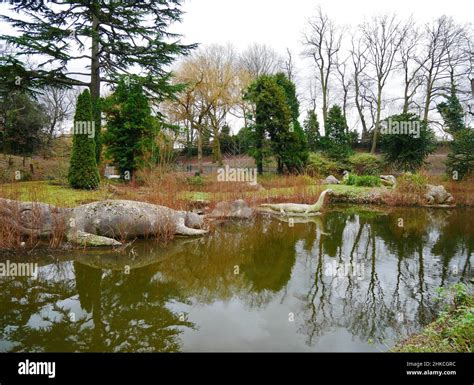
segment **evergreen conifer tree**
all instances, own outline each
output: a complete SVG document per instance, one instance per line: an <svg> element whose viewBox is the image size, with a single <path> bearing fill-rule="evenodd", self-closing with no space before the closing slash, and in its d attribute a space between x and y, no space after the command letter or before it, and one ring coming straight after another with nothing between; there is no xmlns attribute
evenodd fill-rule
<svg viewBox="0 0 474 385"><path fill-rule="evenodd" d="M74 188L79 189L95 189L99 186L100 180L96 159L95 141L93 136L95 136L95 123L93 116L93 107L90 93L87 88L78 97L74 119L73 142L73 146L68 177L69 184ZM92 126L94 129L90 130Z"/></svg>

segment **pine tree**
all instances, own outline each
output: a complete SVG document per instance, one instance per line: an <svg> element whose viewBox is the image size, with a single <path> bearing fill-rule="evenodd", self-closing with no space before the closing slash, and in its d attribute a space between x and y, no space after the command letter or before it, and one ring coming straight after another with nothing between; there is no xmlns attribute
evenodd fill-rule
<svg viewBox="0 0 474 385"><path fill-rule="evenodd" d="M446 101L441 103L437 105L437 109L440 114L443 118L445 127L449 133L454 134L465 128L464 121L464 114L463 109L459 100L456 93L456 87L454 83L452 83L449 95L445 96Z"/></svg>
<svg viewBox="0 0 474 385"><path fill-rule="evenodd" d="M301 172L308 159L308 146L304 132L299 122L299 102L296 93L296 85L283 73L277 73L274 77L277 84L284 90L286 101L291 113L291 121L289 131L287 134L285 131L285 148L280 157L282 162L279 166L279 173L283 172L283 165L285 165L290 172Z"/></svg>
<svg viewBox="0 0 474 385"><path fill-rule="evenodd" d="M327 121L326 119L325 126L324 151L333 158L342 160L348 157L352 151L350 144L349 136L347 133L347 123L341 109L338 105L334 105L328 112Z"/></svg>
<svg viewBox="0 0 474 385"><path fill-rule="evenodd" d="M138 76L125 82L124 78L120 80L116 89L112 95L104 101L104 108L107 118L107 130L104 135L104 141L107 146L106 156L112 159L119 169L122 174L129 172L131 177L139 166L144 154L152 149L154 136L156 129L156 120L151 114L151 109L149 105L149 101L140 82Z"/></svg>
<svg viewBox="0 0 474 385"><path fill-rule="evenodd" d="M286 96L283 88L278 85L273 77L268 75L261 75L250 86L245 97L255 105L255 110L256 114L254 122L251 127L253 136L254 146L251 153L254 157L256 161L258 173L262 175L263 169L263 161L266 151L265 138L268 133L271 138L271 147L272 151L278 159L280 164L281 160L280 155L284 149L283 146L285 140L284 133L289 130L291 119L291 113L286 101Z"/></svg>
<svg viewBox="0 0 474 385"><path fill-rule="evenodd" d="M457 90L453 81L451 84L450 94L446 96L446 101L437 105L437 108L444 121L444 128L452 135L453 139L451 143L451 150L448 156L446 163L448 173L455 179L461 179L472 172L474 168L474 131L471 127L466 127L464 123L464 112L460 102L457 96Z"/></svg>
<svg viewBox="0 0 474 385"><path fill-rule="evenodd" d="M308 155L303 131L297 120L299 114L294 85L286 77L279 75L274 76L262 75L251 84L247 93L246 98L255 104L256 117L252 129L255 145L253 153L256 160L258 172L261 173L263 168L263 158L268 149L265 145L268 141L265 137L270 136L269 144L271 151L277 161L279 173L283 172L285 167L290 172L301 171L307 159Z"/></svg>
<svg viewBox="0 0 474 385"><path fill-rule="evenodd" d="M115 83L122 74L128 72L133 67L141 68L143 74L144 86L158 101L171 96L184 86L170 84L171 74L167 69L178 55L187 53L196 46L179 44L179 36L168 31L170 24L181 20L181 0L104 1L100 0L69 0L60 2L32 1L14 2L11 7L19 17L0 15L0 20L8 23L17 30L9 35L0 35L0 39L18 48L16 53L10 54L0 60L0 64L16 76L20 76L23 84L38 86L86 86L90 88L94 109L93 115L96 123L96 161L100 160L101 145L100 112L99 106L101 82ZM22 67L20 61L25 52L39 58L43 58L36 69L28 70ZM80 74L90 79L78 80L77 73L70 73L70 66L85 58L90 59L90 66ZM0 69L0 79L3 77Z"/></svg>
<svg viewBox="0 0 474 385"><path fill-rule="evenodd" d="M74 125L73 146L68 177L69 184L74 188L79 189L96 189L99 185L100 179L96 161L95 143L92 133L96 134L93 129L88 131L87 127L94 127L95 123L93 117L93 107L90 93L87 88L78 97L74 119Z"/></svg>
<svg viewBox="0 0 474 385"><path fill-rule="evenodd" d="M307 111L307 116L303 123L304 129L305 134L308 145L309 150L314 152L319 149L320 143L320 139L321 137L319 129L319 123L317 119L317 114L312 110Z"/></svg>
<svg viewBox="0 0 474 385"><path fill-rule="evenodd" d="M468 127L461 130L454 135L454 139L451 144L451 151L448 155L448 158L446 162L447 170L452 178L459 180L472 173L474 169L474 129Z"/></svg>
<svg viewBox="0 0 474 385"><path fill-rule="evenodd" d="M412 133L401 132L397 133L390 132L384 133L384 127L381 132L381 150L383 151L385 162L403 171L415 171L421 167L428 155L436 149L436 141L434 133L431 131L425 121L421 121L419 117L412 113L402 113L402 114L391 116L386 120L391 124L400 127L407 125L412 129Z"/></svg>

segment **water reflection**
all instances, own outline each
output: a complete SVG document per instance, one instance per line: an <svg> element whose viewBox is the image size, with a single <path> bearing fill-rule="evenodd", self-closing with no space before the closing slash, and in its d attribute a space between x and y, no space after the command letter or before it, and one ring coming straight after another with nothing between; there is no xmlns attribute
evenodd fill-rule
<svg viewBox="0 0 474 385"><path fill-rule="evenodd" d="M181 239L164 246L151 242L138 242L122 252L100 250L78 251L57 254L42 253L26 258L41 265L38 279L0 277L0 351L180 351L359 351L386 350L399 338L417 330L434 318L441 304L435 301L436 289L459 281L468 282L472 276L473 210L451 210L395 209L383 211L336 206L313 222L289 224L270 218L260 218L252 223L234 223L219 227L211 236L198 239ZM359 275L328 273L330 267L347 265L360 267Z"/></svg>

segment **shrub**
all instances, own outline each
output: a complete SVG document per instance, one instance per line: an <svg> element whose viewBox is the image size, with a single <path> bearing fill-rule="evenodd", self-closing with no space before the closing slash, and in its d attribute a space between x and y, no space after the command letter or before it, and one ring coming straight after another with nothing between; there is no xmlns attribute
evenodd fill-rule
<svg viewBox="0 0 474 385"><path fill-rule="evenodd" d="M306 168L306 172L310 175L315 176L326 176L332 174L341 174L346 167L342 162L335 161L328 158L319 152L309 153L309 159L308 164Z"/></svg>
<svg viewBox="0 0 474 385"><path fill-rule="evenodd" d="M202 186L204 185L204 181L203 177L199 175L195 175L195 176L187 178L187 183L192 186Z"/></svg>
<svg viewBox="0 0 474 385"><path fill-rule="evenodd" d="M350 171L358 175L380 175L383 169L383 165L379 157L373 154L367 153L358 153L349 157Z"/></svg>
<svg viewBox="0 0 474 385"><path fill-rule="evenodd" d="M385 162L402 171L413 171L417 170L424 164L426 157L436 149L436 143L435 136L432 130L427 126L426 122L421 121L419 117L411 113L396 115L392 116L387 119L393 127L388 130L389 127L382 127L381 146L384 156ZM409 127L409 132L402 132L408 130Z"/></svg>
<svg viewBox="0 0 474 385"><path fill-rule="evenodd" d="M381 184L380 177L377 176L367 175L358 176L353 174L350 174L348 178L345 182L345 184L350 185L358 186L373 187L380 186Z"/></svg>
<svg viewBox="0 0 474 385"><path fill-rule="evenodd" d="M456 179L461 179L465 176L469 175L474 169L474 129L470 128L464 128L453 134L453 140L451 143L451 151L446 162L447 170L454 178L455 172L458 174Z"/></svg>
<svg viewBox="0 0 474 385"><path fill-rule="evenodd" d="M326 136L321 140L322 147L329 157L339 160L345 160L352 152L350 145L350 139L347 133L347 123L341 109L338 105L334 105L328 112L327 118L325 124L325 128Z"/></svg>

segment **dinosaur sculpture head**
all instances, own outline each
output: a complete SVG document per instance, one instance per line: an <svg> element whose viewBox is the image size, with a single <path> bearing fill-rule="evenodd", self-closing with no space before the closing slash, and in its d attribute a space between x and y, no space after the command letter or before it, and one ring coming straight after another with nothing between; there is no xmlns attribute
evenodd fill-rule
<svg viewBox="0 0 474 385"><path fill-rule="evenodd" d="M187 212L185 218L185 225L188 227L196 229L200 229L203 227L204 221L203 216L201 216L195 213L191 212Z"/></svg>
<svg viewBox="0 0 474 385"><path fill-rule="evenodd" d="M53 208L46 204L26 202L19 202L6 199L0 199L0 217L3 223L5 223L23 234L39 236L46 236L51 235L53 228Z"/></svg>

